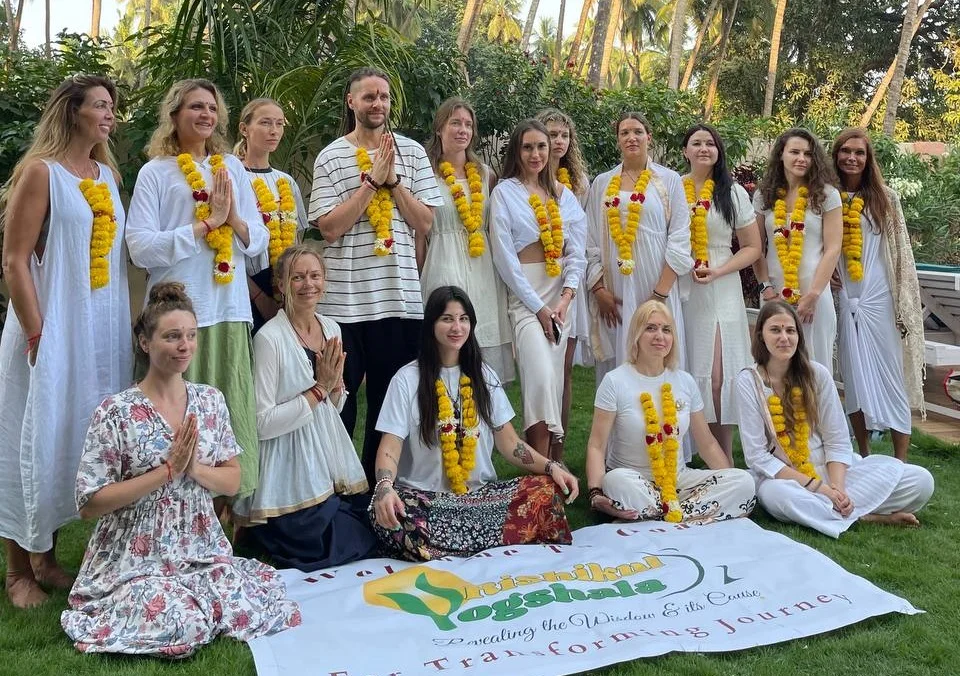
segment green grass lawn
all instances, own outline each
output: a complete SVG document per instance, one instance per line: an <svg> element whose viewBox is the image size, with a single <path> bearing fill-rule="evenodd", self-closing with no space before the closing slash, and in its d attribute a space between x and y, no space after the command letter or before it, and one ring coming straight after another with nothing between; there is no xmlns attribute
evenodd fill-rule
<svg viewBox="0 0 960 676"><path fill-rule="evenodd" d="M829 634L751 650L718 655L677 654L618 665L591 673L607 676L633 676L643 674L687 676L734 676L743 675L810 676L960 675L960 649L955 642L960 621L960 547L956 544L960 511L960 448L916 433L909 460L928 468L934 475L938 486L930 505L919 515L924 527L912 531L858 523L837 542L801 527L779 524L758 509L753 518L763 527L779 531L826 554L850 571L907 600L927 612L918 616L891 615L873 619ZM247 646L227 639L218 640L189 660L172 663L154 659L85 655L76 652L60 628L59 616L67 601L63 591L41 608L24 612L13 609L2 594L0 600L0 674L24 676L67 675L143 675L252 676L256 672ZM574 403L565 458L585 489L584 454L592 414L593 370L575 368ZM92 524L75 522L61 532L58 556L69 568L78 568ZM583 496L567 511L573 528L597 523ZM511 466L498 462L498 470L505 478L517 473ZM520 411L518 387L509 388L516 411ZM876 446L876 452L890 453L889 441Z"/></svg>

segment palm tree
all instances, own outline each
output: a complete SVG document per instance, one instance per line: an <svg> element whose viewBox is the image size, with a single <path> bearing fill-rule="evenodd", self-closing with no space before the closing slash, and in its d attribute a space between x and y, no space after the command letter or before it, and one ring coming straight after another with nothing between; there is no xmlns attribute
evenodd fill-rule
<svg viewBox="0 0 960 676"><path fill-rule="evenodd" d="M607 25L606 33L604 37L603 48L600 66L599 78L600 82L606 82L610 71L610 63L614 47L614 43L616 35L619 31L622 13L622 0L612 0L610 11L610 18Z"/></svg>
<svg viewBox="0 0 960 676"><path fill-rule="evenodd" d="M50 60L51 54L51 45L52 41L51 36L51 9L50 0L45 0L45 36L44 53L46 58Z"/></svg>
<svg viewBox="0 0 960 676"><path fill-rule="evenodd" d="M697 35L693 49L688 59L684 73L679 86L680 90L686 90L689 84L695 64L707 32L714 23L719 6L719 0L712 0L701 23Z"/></svg>
<svg viewBox="0 0 960 676"><path fill-rule="evenodd" d="M670 47L670 56L668 82L669 89L678 89L680 65L683 49L683 43L686 31L686 17L689 4L689 0L676 0L671 30Z"/></svg>
<svg viewBox="0 0 960 676"><path fill-rule="evenodd" d="M540 18L537 31L535 37L535 46L538 56L545 57L549 60L555 60L556 34L557 29L555 21L553 17L544 16Z"/></svg>
<svg viewBox="0 0 960 676"><path fill-rule="evenodd" d="M557 22L556 41L554 51L555 56L554 61L553 72L557 73L562 67L561 61L563 56L562 52L563 30L563 25L565 14L565 10L566 0L560 0Z"/></svg>
<svg viewBox="0 0 960 676"><path fill-rule="evenodd" d="M603 58L603 51L608 26L611 19L612 0L598 0L596 16L594 22L589 65L587 78L589 83L596 87L600 86L601 79L600 75Z"/></svg>
<svg viewBox="0 0 960 676"><path fill-rule="evenodd" d="M478 17L483 5L483 0L467 0L461 25L457 40L458 49L465 55L468 51L470 40Z"/></svg>
<svg viewBox="0 0 960 676"><path fill-rule="evenodd" d="M895 60L895 68L888 91L886 107L882 129L885 134L892 135L895 128L896 118L911 44L914 32L913 28L918 19L918 0L907 0L901 32L899 45Z"/></svg>
<svg viewBox="0 0 960 676"><path fill-rule="evenodd" d="M91 23L90 35L94 38L99 37L101 20L101 0L92 0Z"/></svg>
<svg viewBox="0 0 960 676"><path fill-rule="evenodd" d="M670 0L628 0L624 3L620 37L625 53L625 60L637 83L652 78L658 64L663 61L668 50L669 34L669 26L664 20Z"/></svg>
<svg viewBox="0 0 960 676"><path fill-rule="evenodd" d="M713 67L710 82L708 86L704 107L704 119L709 121L716 95L720 72L724 59L730 36L739 5L739 0L733 0L733 4L730 12L724 12L724 19L718 54Z"/></svg>
<svg viewBox="0 0 960 676"><path fill-rule="evenodd" d="M590 11L595 1L591 0L583 0L580 17L578 21L577 30L574 36L567 62L568 67L576 68L579 61L579 53L584 35Z"/></svg>
<svg viewBox="0 0 960 676"><path fill-rule="evenodd" d="M762 114L764 118L772 116L772 111L776 80L783 21L787 0L777 0L776 11L771 36L771 44L768 65L768 70L763 109Z"/></svg>
<svg viewBox="0 0 960 676"><path fill-rule="evenodd" d="M14 13L11 0L4 0L4 4L7 27L9 32L8 41L8 66L9 64L9 56L16 52L18 47L19 34L24 4L24 0L19 0L16 11Z"/></svg>
<svg viewBox="0 0 960 676"><path fill-rule="evenodd" d="M526 22L525 21L521 44L521 49L526 50L529 44L530 37L532 33L537 11L539 4L539 0L531 0Z"/></svg>
<svg viewBox="0 0 960 676"><path fill-rule="evenodd" d="M486 6L491 11L488 20L487 40L505 43L518 42L522 39L522 29L515 19L514 14L516 3L509 0L494 0Z"/></svg>

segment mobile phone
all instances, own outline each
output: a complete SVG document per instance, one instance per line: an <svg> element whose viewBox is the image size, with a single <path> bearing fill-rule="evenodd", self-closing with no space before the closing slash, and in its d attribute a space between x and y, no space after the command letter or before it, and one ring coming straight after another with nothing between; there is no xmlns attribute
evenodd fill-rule
<svg viewBox="0 0 960 676"><path fill-rule="evenodd" d="M561 329L559 324L555 318L551 316L551 322L553 334L554 341L555 345L559 345L561 338Z"/></svg>

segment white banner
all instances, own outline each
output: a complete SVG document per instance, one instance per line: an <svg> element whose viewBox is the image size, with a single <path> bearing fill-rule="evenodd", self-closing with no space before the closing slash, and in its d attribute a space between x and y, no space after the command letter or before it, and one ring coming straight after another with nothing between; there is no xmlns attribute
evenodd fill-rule
<svg viewBox="0 0 960 676"><path fill-rule="evenodd" d="M448 559L418 565L381 558L310 574L283 570L290 596L302 603L302 626L250 642L259 676L408 676L437 673L452 674L565 675L624 661L672 652L720 652L744 649L822 633L888 612L919 613L911 604L850 573L816 551L742 518L704 527L665 524L661 522L596 526L575 531L573 546L506 546L466 559Z"/></svg>

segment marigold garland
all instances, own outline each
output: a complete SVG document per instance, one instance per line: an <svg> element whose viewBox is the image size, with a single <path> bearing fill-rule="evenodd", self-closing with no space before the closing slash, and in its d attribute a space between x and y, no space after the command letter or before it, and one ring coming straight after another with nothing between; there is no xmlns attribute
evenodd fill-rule
<svg viewBox="0 0 960 676"><path fill-rule="evenodd" d="M663 383L661 387L661 403L663 411L663 420L661 424L652 396L646 392L641 393L640 400L646 421L646 434L645 439L654 483L660 492L662 503L661 507L665 521L676 523L682 521L683 517L676 491L677 465L679 446L679 436L677 410L670 383Z"/></svg>
<svg viewBox="0 0 960 676"><path fill-rule="evenodd" d="M458 181L452 164L448 162L443 162L438 166L442 176L451 193L461 221L468 235L467 249L470 257L481 257L486 249L481 229L484 200L482 179L475 163L467 162L464 168L470 195L469 202L463 188Z"/></svg>
<svg viewBox="0 0 960 676"><path fill-rule="evenodd" d="M264 179L258 177L252 183L262 218L270 233L270 238L268 247L270 266L274 265L281 254L295 242L297 225L296 206L289 180L283 177L277 180L279 203Z"/></svg>
<svg viewBox="0 0 960 676"><path fill-rule="evenodd" d="M90 207L93 214L90 247L90 289L98 289L107 286L109 282L109 264L106 258L112 249L116 233L115 211L110 191L107 183L96 183L90 179L83 179L79 185L79 190Z"/></svg>
<svg viewBox="0 0 960 676"><path fill-rule="evenodd" d="M561 269L559 261L563 251L564 237L562 219L558 205L552 197L548 199L545 208L542 201L538 195L534 194L529 197L529 203L533 210L541 233L540 237L544 250L546 274L551 277L559 276Z"/></svg>
<svg viewBox="0 0 960 676"><path fill-rule="evenodd" d="M844 193L843 206L843 227L842 250L846 259L847 271L852 281L858 282L862 280L863 276L862 253L863 241L861 223L864 202L863 198L853 193Z"/></svg>
<svg viewBox="0 0 960 676"><path fill-rule="evenodd" d="M462 375L459 380L459 393L461 406L460 419L456 417L453 404L442 380L438 378L435 384L438 401L438 429L444 472L454 494L461 495L467 492L467 481L476 464L475 453L479 436L479 423L469 376ZM456 448L458 439L461 440L460 449Z"/></svg>
<svg viewBox="0 0 960 676"><path fill-rule="evenodd" d="M786 221L785 190L781 188L778 192L778 197L774 205L774 242L778 257L784 276L781 295L788 303L796 305L800 299L798 271L802 256L804 235L806 206L808 191L806 187L800 187L788 227Z"/></svg>
<svg viewBox="0 0 960 676"><path fill-rule="evenodd" d="M392 225L394 205L389 188L379 187L366 209L366 214L375 233L374 251L377 256L388 256L393 250L394 240L392 230ZM365 148L359 147L356 152L356 160L361 172L361 182L365 179L366 175L371 171L373 166L371 158Z"/></svg>
<svg viewBox="0 0 960 676"><path fill-rule="evenodd" d="M558 181L568 189L572 191L573 189L572 183L569 171L566 167L558 167L556 177Z"/></svg>
<svg viewBox="0 0 960 676"><path fill-rule="evenodd" d="M691 211L691 248L694 255L694 270L709 267L707 216L711 206L715 184L712 179L707 179L702 186L699 196L696 195L695 183L692 177L686 177L683 181L687 203Z"/></svg>
<svg viewBox="0 0 960 676"><path fill-rule="evenodd" d="M809 459L809 442L810 429L803 402L802 390L798 387L793 387L790 392L794 410L793 441L786 429L786 423L781 399L775 394L771 394L768 398L768 407L777 437L788 458L795 469L808 477L819 479L815 469Z"/></svg>
<svg viewBox="0 0 960 676"><path fill-rule="evenodd" d="M627 221L626 228L622 227L620 207L620 193L622 174L616 174L610 180L606 193L606 199L604 203L606 210L609 229L612 239L617 247L618 254L617 263L619 271L624 275L631 275L635 265L632 254L632 249L640 224L647 186L652 174L651 169L645 169L638 177L634 185L627 208Z"/></svg>
<svg viewBox="0 0 960 676"><path fill-rule="evenodd" d="M225 223L206 234L205 240L214 252L214 268L213 273L214 281L219 284L228 284L233 280L235 267L232 254L233 230L231 226ZM197 168L190 153L184 153L176 157L178 165L193 193L195 204L194 214L198 221L204 221L211 215L210 198L203 176ZM222 154L215 154L210 157L210 170L214 175L224 166Z"/></svg>

